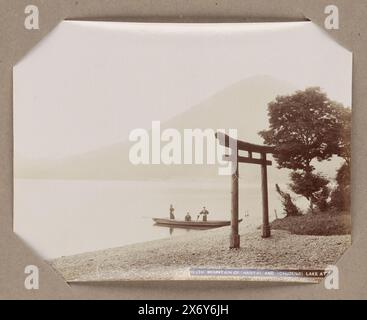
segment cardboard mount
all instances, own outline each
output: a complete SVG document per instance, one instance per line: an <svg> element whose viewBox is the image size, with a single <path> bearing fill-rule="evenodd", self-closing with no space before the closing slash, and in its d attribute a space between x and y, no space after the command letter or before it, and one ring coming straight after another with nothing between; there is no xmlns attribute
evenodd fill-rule
<svg viewBox="0 0 367 320"><path fill-rule="evenodd" d="M364 0L333 0L333 4L339 8L340 22L339 30L326 30L324 24L326 16L325 9L330 3L324 0L277 0L270 1L262 0L238 1L232 0L223 2L206 0L202 1L114 1L88 0L68 1L56 0L51 2L39 0L31 3L39 9L39 30L27 30L24 26L26 1L4 1L0 8L0 39L4 49L0 59L0 73L3 79L0 91L2 104L0 111L0 222L0 298L21 299L137 299L142 298L157 299L170 298L245 299L268 298L275 297L279 299L296 298L351 298L366 297L367 281L364 273L367 260L367 252L364 246L367 240L367 218L364 211L367 186L366 169L362 165L367 149L366 136L363 131L367 118L367 113L362 102L366 101L367 91L364 85L367 72L367 59L365 54L367 45L367 7ZM352 202L353 245L338 262L341 286L339 290L326 290L322 282L318 285L236 282L174 282L134 282L67 284L60 275L28 248L26 244L13 233L12 226L13 191L12 158L13 141L12 132L12 67L33 47L63 19L78 20L88 20L194 22L242 22L311 20L343 46L354 53L353 85L353 145ZM40 272L40 286L38 290L27 290L24 285L26 276L24 268L28 265L37 265Z"/></svg>

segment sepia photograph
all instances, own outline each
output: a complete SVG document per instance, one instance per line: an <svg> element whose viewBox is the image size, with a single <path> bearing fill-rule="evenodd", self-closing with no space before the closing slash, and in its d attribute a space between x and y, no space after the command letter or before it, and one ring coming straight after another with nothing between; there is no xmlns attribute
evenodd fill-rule
<svg viewBox="0 0 367 320"><path fill-rule="evenodd" d="M16 235L68 282L144 280L209 280L321 282L351 244L351 146L352 114L352 54L311 21L240 23L157 23L66 20L60 23L13 67L14 179L14 215L13 228Z"/></svg>

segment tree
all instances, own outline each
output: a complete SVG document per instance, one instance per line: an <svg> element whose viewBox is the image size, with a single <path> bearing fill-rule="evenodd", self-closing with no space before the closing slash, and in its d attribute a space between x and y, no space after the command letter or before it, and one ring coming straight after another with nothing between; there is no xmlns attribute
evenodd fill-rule
<svg viewBox="0 0 367 320"><path fill-rule="evenodd" d="M315 87L301 91L297 91L294 95L278 96L275 101L269 103L268 108L268 112L270 128L259 133L264 140L265 144L271 145L275 147L275 151L274 156L280 168L288 168L294 170L303 170L307 172L312 172L314 168L311 164L312 159L325 160L331 158L332 155L338 153L340 148L339 142L336 137L340 136L342 123L339 119L341 111L336 109L334 104L319 88Z"/></svg>
<svg viewBox="0 0 367 320"><path fill-rule="evenodd" d="M350 165L346 161L338 170L336 178L337 185L335 189L332 191L331 196L330 205L335 208L341 211L349 211L351 203L350 176Z"/></svg>
<svg viewBox="0 0 367 320"><path fill-rule="evenodd" d="M320 197L320 193L327 188L329 181L324 177L320 174L315 174L311 172L305 171L294 171L290 174L292 182L290 185L290 189L295 193L304 196L310 203L310 209L312 213L314 210L314 205Z"/></svg>
<svg viewBox="0 0 367 320"><path fill-rule="evenodd" d="M280 196L281 198L281 200L286 216L299 216L301 215L301 211L299 209L294 203L292 199L290 194L285 192L281 190L278 184L276 184L276 190Z"/></svg>
<svg viewBox="0 0 367 320"><path fill-rule="evenodd" d="M336 114L336 118L338 119L339 123L340 130L335 133L338 134L338 146L337 155L345 160L346 164L350 167L351 161L351 133L352 117L352 113L350 108L346 108L342 105L334 102L333 104Z"/></svg>
<svg viewBox="0 0 367 320"><path fill-rule="evenodd" d="M331 196L330 205L340 211L349 211L351 203L351 190L350 186L351 176L351 132L352 116L351 109L342 107L342 105L335 103L335 107L342 129L341 133L339 137L339 146L337 155L345 160L344 164L338 169L336 177L337 187L332 191Z"/></svg>
<svg viewBox="0 0 367 320"><path fill-rule="evenodd" d="M329 187L326 185L322 187L322 189L314 194L315 199L314 202L317 208L322 212L324 212L328 210L330 206L329 205L329 199L331 191Z"/></svg>
<svg viewBox="0 0 367 320"><path fill-rule="evenodd" d="M330 192L327 179L319 174L315 174L312 163L315 159L319 161L328 160L334 155L342 156L349 166L350 156L351 111L340 104L332 101L317 86L301 91L297 91L293 95L279 96L272 102L268 103L269 129L259 132L260 136L264 139L265 144L274 146L275 151L274 156L279 168L287 168L292 170L290 187L293 192L303 196L310 201L310 208L312 212L315 204L322 212L327 209Z"/></svg>

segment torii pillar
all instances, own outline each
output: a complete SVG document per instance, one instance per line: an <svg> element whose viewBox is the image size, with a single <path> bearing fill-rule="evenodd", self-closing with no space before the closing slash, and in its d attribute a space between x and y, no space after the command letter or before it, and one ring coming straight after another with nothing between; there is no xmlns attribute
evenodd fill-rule
<svg viewBox="0 0 367 320"><path fill-rule="evenodd" d="M239 140L234 139L221 132L217 132L216 135L221 145L231 148L231 155L224 155L224 160L232 161L232 166L234 166L231 177L231 225L230 248L240 248L239 221L239 214L238 210L239 206L239 181L238 177L239 173L239 163L248 163L261 165L261 178L262 200L262 221L263 219L262 228L262 237L267 239L271 235L269 221L269 219L267 177L267 166L272 164L272 162L266 159L267 153L273 153L274 149L273 147L258 145L249 143ZM248 156L241 156L237 153L240 150L248 152ZM260 158L253 158L253 152L260 154ZM232 146L236 146L235 150Z"/></svg>

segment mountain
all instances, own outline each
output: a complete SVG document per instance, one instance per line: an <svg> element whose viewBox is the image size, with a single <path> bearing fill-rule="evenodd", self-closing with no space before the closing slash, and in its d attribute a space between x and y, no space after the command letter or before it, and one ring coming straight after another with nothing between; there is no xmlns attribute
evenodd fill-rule
<svg viewBox="0 0 367 320"><path fill-rule="evenodd" d="M291 93L296 90L284 82L265 76L258 76L243 80L228 87L198 104L187 111L161 124L161 132L166 128L174 128L183 133L183 129L204 129L208 128L217 129L238 129L238 138L249 142L262 144L262 141L257 132L268 127L267 111L267 104L278 95ZM178 178L195 179L208 179L217 177L217 165L132 165L129 160L129 151L133 143L129 141L123 141L119 143L86 153L60 159L54 159L28 160L16 155L14 168L15 177L20 178L51 179L124 179L129 180L152 179L174 179ZM241 168L249 182L258 182L258 176L260 168L252 165L246 165L247 170ZM286 175L283 170L271 170L275 174L274 178L284 180Z"/></svg>

